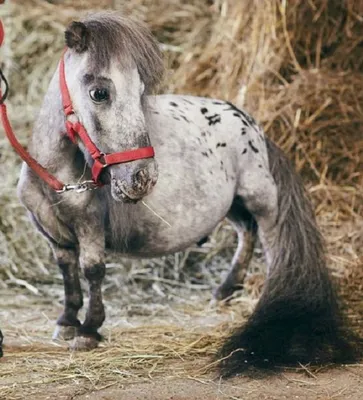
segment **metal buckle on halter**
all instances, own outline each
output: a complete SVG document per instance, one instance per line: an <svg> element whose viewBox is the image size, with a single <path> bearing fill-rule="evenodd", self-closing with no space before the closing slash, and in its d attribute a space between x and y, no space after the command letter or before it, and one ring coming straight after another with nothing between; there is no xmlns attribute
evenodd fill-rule
<svg viewBox="0 0 363 400"><path fill-rule="evenodd" d="M57 190L57 193L63 193L71 191L73 191L77 193L82 193L86 191L94 190L98 188L98 185L92 180L87 180L80 183L74 184L66 184L61 190Z"/></svg>
<svg viewBox="0 0 363 400"><path fill-rule="evenodd" d="M99 156L95 157L94 158L94 162L96 162L102 165L103 166L99 168L105 168L109 166L106 161L105 159L106 153L102 152L99 152Z"/></svg>

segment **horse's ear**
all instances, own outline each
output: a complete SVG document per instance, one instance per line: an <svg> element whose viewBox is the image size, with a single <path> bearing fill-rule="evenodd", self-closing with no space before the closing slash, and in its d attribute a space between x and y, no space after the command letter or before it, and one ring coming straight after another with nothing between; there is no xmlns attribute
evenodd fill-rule
<svg viewBox="0 0 363 400"><path fill-rule="evenodd" d="M87 50L89 43L89 33L87 29L86 25L81 22L74 21L70 23L70 24L65 32L65 39L66 45L70 48L74 49L76 52L81 53Z"/></svg>

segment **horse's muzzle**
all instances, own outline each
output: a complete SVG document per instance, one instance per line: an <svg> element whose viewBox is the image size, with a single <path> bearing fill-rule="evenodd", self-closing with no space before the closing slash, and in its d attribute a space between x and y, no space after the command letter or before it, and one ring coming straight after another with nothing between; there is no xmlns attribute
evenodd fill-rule
<svg viewBox="0 0 363 400"><path fill-rule="evenodd" d="M126 164L115 165L109 167L111 182L111 192L112 196L116 201L131 202L137 202L150 193L154 185L156 184L158 176L158 170L156 161L153 159L148 159L146 160L138 160L130 162Z"/></svg>

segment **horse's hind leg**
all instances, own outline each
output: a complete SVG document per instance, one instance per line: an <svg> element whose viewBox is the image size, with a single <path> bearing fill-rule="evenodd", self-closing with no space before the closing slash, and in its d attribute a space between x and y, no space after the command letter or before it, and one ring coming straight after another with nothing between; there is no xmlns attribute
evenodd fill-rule
<svg viewBox="0 0 363 400"><path fill-rule="evenodd" d="M257 236L257 226L251 214L248 212L237 198L234 202L227 216L230 221L236 230L238 237L238 245L232 261L232 266L227 276L221 285L215 290L214 294L215 300L224 300L230 297L234 292L242 287L252 257Z"/></svg>
<svg viewBox="0 0 363 400"><path fill-rule="evenodd" d="M78 272L78 255L76 250L72 248L63 248L53 245L52 247L55 258L63 276L65 297L63 312L57 321L57 326L53 336L53 340L58 338L67 340L72 339L76 336L77 331L81 324L77 317L78 311L83 305L83 299Z"/></svg>
<svg viewBox="0 0 363 400"><path fill-rule="evenodd" d="M267 275L271 274L270 267L275 254L272 252L277 250L275 244L278 239L278 229L277 225L278 205L277 186L269 170L260 168L254 170L251 164L251 170L241 174L241 180L237 193L241 198L245 207L252 215L258 226L258 234L264 250L268 270Z"/></svg>

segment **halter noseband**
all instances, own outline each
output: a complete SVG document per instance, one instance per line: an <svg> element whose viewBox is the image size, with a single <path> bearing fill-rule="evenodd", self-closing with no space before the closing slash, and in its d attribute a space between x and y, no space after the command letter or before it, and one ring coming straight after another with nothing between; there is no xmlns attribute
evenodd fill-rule
<svg viewBox="0 0 363 400"><path fill-rule="evenodd" d="M64 52L60 61L59 74L63 108L66 118L66 125L67 135L73 143L76 143L76 134L80 139L86 148L94 161L92 168L92 179L96 185L103 185L100 181L100 175L103 169L110 165L130 162L136 160L154 157L154 150L152 146L149 146L131 150L127 150L122 152L107 154L101 152L92 141L82 123L77 118L77 122L72 122L69 117L75 115L65 77L65 73Z"/></svg>

